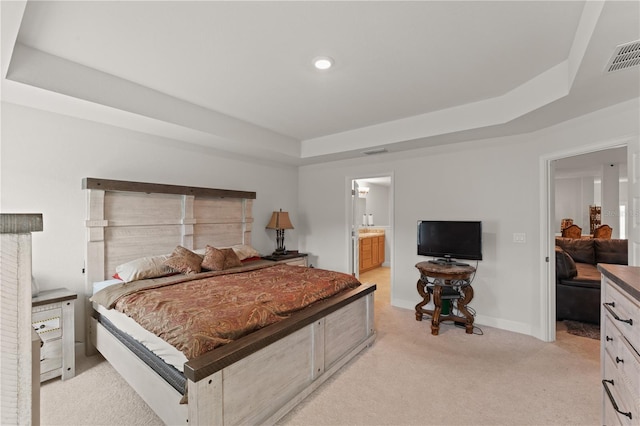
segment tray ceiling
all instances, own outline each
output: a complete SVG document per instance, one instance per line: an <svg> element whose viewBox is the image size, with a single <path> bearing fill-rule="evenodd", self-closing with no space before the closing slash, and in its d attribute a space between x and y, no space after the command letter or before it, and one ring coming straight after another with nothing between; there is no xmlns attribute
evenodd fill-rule
<svg viewBox="0 0 640 426"><path fill-rule="evenodd" d="M2 2L3 100L90 119L214 148L294 164L302 164L361 156L364 151L383 147L392 152L483 137L517 134L541 128L639 96L640 66L606 74L603 69L618 45L640 39L639 2L530 1L496 2L473 1L437 2L169 2ZM324 72L313 69L312 60L317 56L331 56L336 66Z"/></svg>

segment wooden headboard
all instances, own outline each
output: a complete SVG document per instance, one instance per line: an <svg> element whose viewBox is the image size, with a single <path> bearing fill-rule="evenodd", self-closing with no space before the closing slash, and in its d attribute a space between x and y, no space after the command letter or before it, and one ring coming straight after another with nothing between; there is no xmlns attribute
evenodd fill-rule
<svg viewBox="0 0 640 426"><path fill-rule="evenodd" d="M86 294L91 296L93 283L111 278L117 265L145 256L169 254L178 244L190 249L204 248L208 244L214 246L230 246L236 244L251 244L252 217L252 205L257 193L251 192L112 180L92 178L83 178L82 187L87 193L87 197Z"/></svg>

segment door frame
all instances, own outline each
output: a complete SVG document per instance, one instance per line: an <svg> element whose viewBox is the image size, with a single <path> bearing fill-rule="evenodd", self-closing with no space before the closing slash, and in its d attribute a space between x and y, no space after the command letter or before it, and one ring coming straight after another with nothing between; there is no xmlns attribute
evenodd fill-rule
<svg viewBox="0 0 640 426"><path fill-rule="evenodd" d="M357 180L384 177L390 178L389 193L389 223L390 235L385 232L385 240L389 240L389 252L384 255L389 257L390 273L390 301L393 306L395 265L394 264L394 247L395 211L394 192L395 180L393 172L382 172L380 173L373 173L351 176L346 176L346 186L348 195L348 199L346 211L347 218L346 222L347 226L349 262L350 268L354 265L354 251L359 249L358 240L357 235L352 235L353 225L359 219L355 217L355 196L352 194L353 182ZM356 275L359 279L359 270Z"/></svg>
<svg viewBox="0 0 640 426"><path fill-rule="evenodd" d="M540 233L540 256L542 260L540 268L540 275L542 283L540 294L540 316L541 320L540 327L540 335L542 340L552 342L556 340L556 301L555 268L555 233L554 229L555 207L555 186L553 161L578 155L587 154L612 148L627 147L627 163L630 155L629 146L634 141L633 137L629 136L585 146L576 147L542 155L540 159L540 216L541 220ZM627 228L631 215L627 215ZM631 192L631 185L628 190ZM629 175L632 170L628 170Z"/></svg>

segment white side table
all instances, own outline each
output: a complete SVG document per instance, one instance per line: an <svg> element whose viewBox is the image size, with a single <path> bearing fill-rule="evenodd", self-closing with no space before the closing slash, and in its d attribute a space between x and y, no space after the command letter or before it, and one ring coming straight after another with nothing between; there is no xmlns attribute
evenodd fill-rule
<svg viewBox="0 0 640 426"><path fill-rule="evenodd" d="M75 373L74 324L74 303L78 295L66 289L62 288L53 290L42 291L36 296L32 298L32 326L43 342L40 353L40 382L56 377L61 376L63 380L74 377Z"/></svg>
<svg viewBox="0 0 640 426"><path fill-rule="evenodd" d="M272 255L264 256L261 258L273 261L277 263L284 263L295 266L301 266L308 267L307 253L300 253L296 251L294 252L289 252L284 255Z"/></svg>

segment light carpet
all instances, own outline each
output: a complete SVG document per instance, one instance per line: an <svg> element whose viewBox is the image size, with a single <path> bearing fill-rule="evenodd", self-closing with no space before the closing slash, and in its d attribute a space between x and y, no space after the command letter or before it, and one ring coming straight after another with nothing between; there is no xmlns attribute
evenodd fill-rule
<svg viewBox="0 0 640 426"><path fill-rule="evenodd" d="M440 336L431 336L429 321L417 322L413 311L389 306L387 288L381 288L376 301L376 316L377 340L290 412L280 421L281 425L600 425L599 341L571 335L560 327L555 343L546 343L529 336L481 326L483 335L466 335L464 330L447 323L441 325ZM107 362L98 356L88 358L78 356L77 377L64 381L55 379L43 384L41 396L41 424L46 425L156 425L163 424Z"/></svg>

